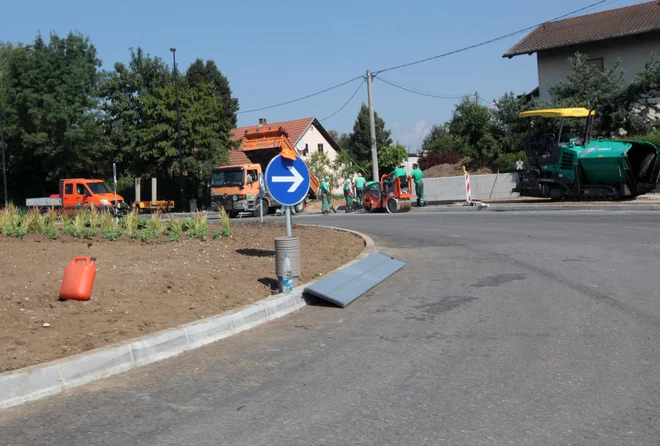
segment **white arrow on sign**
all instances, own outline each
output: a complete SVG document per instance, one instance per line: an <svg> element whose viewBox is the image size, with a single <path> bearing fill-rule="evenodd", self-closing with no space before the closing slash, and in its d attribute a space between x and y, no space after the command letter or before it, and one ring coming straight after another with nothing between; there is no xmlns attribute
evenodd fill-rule
<svg viewBox="0 0 660 446"><path fill-rule="evenodd" d="M275 183L284 183L288 182L292 183L290 187L287 192L290 193L296 191L299 186L303 183L304 179L302 175L292 166L286 166L293 175L294 176L274 176L272 180Z"/></svg>

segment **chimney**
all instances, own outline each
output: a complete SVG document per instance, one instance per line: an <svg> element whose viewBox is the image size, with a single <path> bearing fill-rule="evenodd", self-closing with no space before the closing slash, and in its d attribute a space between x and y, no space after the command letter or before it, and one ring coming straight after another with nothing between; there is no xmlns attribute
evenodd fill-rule
<svg viewBox="0 0 660 446"><path fill-rule="evenodd" d="M263 125L267 124L267 122L266 118L259 118L259 126L263 126Z"/></svg>

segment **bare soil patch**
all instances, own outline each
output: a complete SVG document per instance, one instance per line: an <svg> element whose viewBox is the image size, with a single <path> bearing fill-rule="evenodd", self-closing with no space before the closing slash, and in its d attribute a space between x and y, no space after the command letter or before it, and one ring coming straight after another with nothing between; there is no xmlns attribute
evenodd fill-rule
<svg viewBox="0 0 660 446"><path fill-rule="evenodd" d="M37 364L100 347L119 341L140 336L220 313L256 301L273 294L277 284L275 275L274 238L285 234L283 225L274 223L241 223L232 225L231 237L205 241L186 239L175 243L163 238L146 244L124 238L115 242L99 239L89 241L65 236L56 241L37 234L29 234L23 239L0 237L0 372ZM301 238L302 282L324 275L356 257L364 248L364 240L350 233L328 229L294 226L293 233ZM76 256L96 257L97 272L92 299L88 301L60 301L58 295L64 269Z"/></svg>
<svg viewBox="0 0 660 446"><path fill-rule="evenodd" d="M434 166L424 171L423 172L425 178L434 178L458 176L463 176L463 165L470 175L482 175L496 173L489 168L484 166L468 157L455 164L442 164Z"/></svg>

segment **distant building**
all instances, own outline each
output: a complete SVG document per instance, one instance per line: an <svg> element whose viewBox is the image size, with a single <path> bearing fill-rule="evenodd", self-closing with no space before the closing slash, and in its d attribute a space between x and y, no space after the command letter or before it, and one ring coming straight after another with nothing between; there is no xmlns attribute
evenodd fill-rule
<svg viewBox="0 0 660 446"><path fill-rule="evenodd" d="M303 160L308 160L311 155L316 152L325 154L331 162L335 160L338 153L341 149L338 144L329 134L316 118L306 118L296 120L267 124L266 119L260 119L259 125L236 128L232 132L232 139L235 140L241 139L246 130L252 130L264 125L282 127L285 131L290 142ZM230 164L241 164L250 162L247 157L240 149L230 151Z"/></svg>
<svg viewBox="0 0 660 446"><path fill-rule="evenodd" d="M632 81L637 73L642 71L652 52L660 52L660 0L640 4L546 23L538 27L506 52L503 57L511 58L516 56L537 54L539 95L542 100L549 100L548 86L563 81L571 72L571 67L568 61L577 51L588 56L590 62L602 70L607 66L611 67L617 58L621 60L621 65L625 72L625 78L628 82Z"/></svg>

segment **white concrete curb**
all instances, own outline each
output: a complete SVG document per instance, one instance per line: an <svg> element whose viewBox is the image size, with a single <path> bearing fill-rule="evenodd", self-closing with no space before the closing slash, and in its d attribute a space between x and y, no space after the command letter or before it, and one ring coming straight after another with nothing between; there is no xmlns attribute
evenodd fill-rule
<svg viewBox="0 0 660 446"><path fill-rule="evenodd" d="M50 362L0 374L0 410L39 399L138 367L178 355L186 351L198 348L278 318L304 307L303 291L312 281L295 288L293 293L288 295L280 294L234 310L135 339ZM332 229L351 232L363 238L365 242L365 249L357 258L334 271L339 271L368 256L375 250L374 242L370 237L358 232L337 228Z"/></svg>

